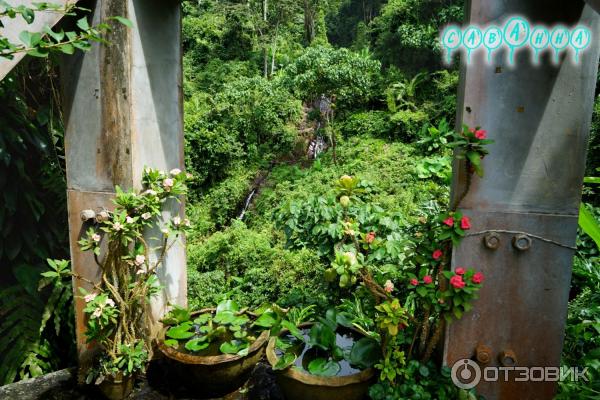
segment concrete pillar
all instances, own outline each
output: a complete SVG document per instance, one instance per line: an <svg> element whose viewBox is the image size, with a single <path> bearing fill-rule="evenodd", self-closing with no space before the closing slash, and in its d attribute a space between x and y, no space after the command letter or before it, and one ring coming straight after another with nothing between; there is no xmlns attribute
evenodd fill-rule
<svg viewBox="0 0 600 400"><path fill-rule="evenodd" d="M580 64L573 64L570 54L562 54L559 65L552 64L553 52L547 52L540 59L540 65L533 65L529 51L521 50L516 53L514 67L508 65L506 51L497 51L491 64L485 63L486 51L472 55L472 64L462 64L457 120L472 126L481 125L495 141L484 161L485 179L474 176L470 192L460 206L473 220L471 233L453 253L452 266L465 266L483 270L487 280L473 311L446 327L444 362L451 367L457 360L474 358L477 345L485 345L491 349L490 362L479 367L509 365L512 359L517 366L558 367L560 363L574 250L579 207L600 50L599 16L581 1L516 0L496 1L471 0L467 5L467 23L501 25L509 16L518 14L535 24L555 25L560 23L570 28L580 24L590 27L593 35L590 49L580 55ZM494 383L482 382L475 388L489 400L504 399L552 399L556 389L556 382L515 382L515 373L510 373L508 382L503 382L504 373L500 371L500 380ZM453 198L458 199L466 184L465 166L455 161ZM501 230L497 249L484 246L485 230ZM518 239L519 232L527 237Z"/></svg>
<svg viewBox="0 0 600 400"><path fill-rule="evenodd" d="M66 150L70 239L73 270L85 278L95 281L99 279L99 269L89 254L80 252L77 242L88 226L80 220L80 212L85 209L111 209L115 186L139 189L142 171L145 166L167 170L184 167L183 146L181 32L180 2L176 0L98 0L92 3L94 24L112 16L123 16L133 21L134 27L116 26L108 38L109 45L94 45L92 51L65 58L61 69L66 130L65 144ZM155 322L164 314L167 303L185 305L187 292L184 247L182 242L171 248L159 273L164 292L153 303L152 312ZM84 304L80 298L75 300L78 351L81 359L85 358L87 348L84 335L85 325L82 311ZM74 279L75 294L79 295L78 286L89 288L82 280ZM157 236L149 232L148 237Z"/></svg>

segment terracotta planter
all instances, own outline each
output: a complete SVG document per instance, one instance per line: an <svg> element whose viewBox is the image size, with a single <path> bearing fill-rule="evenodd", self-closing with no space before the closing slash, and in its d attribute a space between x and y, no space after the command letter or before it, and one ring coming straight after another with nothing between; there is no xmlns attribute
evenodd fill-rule
<svg viewBox="0 0 600 400"><path fill-rule="evenodd" d="M187 389L198 395L209 397L219 397L237 390L246 382L255 366L264 355L264 348L269 338L269 331L263 331L252 344L246 356L233 355L199 356L181 352L171 347L164 345L163 340L158 340L158 348L171 362L173 376L178 376L180 381L187 386ZM162 339L167 329L163 329L161 337ZM203 310L198 313L206 312L211 310Z"/></svg>
<svg viewBox="0 0 600 400"><path fill-rule="evenodd" d="M127 376L123 376L121 373L116 376L111 378L107 378L98 385L99 389L106 398L110 400L122 400L126 398L130 395L133 390L134 380L135 382L135 377L131 375Z"/></svg>
<svg viewBox="0 0 600 400"><path fill-rule="evenodd" d="M278 383L284 394L287 400L331 400L335 399L346 400L363 400L367 398L368 389L375 375L375 370L371 368L346 376L323 377L313 375L305 371L291 367L284 370L275 371ZM272 366L276 364L278 360L275 348L276 344L276 338L271 338L268 344L266 352L267 358L269 362ZM305 328L313 324L303 324L298 327ZM280 333L280 336L289 332L285 330Z"/></svg>

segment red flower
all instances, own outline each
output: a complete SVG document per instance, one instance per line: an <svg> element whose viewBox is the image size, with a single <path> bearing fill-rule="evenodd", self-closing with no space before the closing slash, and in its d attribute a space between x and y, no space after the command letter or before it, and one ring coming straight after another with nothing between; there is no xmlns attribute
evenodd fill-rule
<svg viewBox="0 0 600 400"><path fill-rule="evenodd" d="M426 284L431 284L432 282L433 281L431 276L430 275L426 275L425 277L424 275L423 282Z"/></svg>
<svg viewBox="0 0 600 400"><path fill-rule="evenodd" d="M417 286L418 284L418 280L414 278L410 280L410 284L414 286Z"/></svg>
<svg viewBox="0 0 600 400"><path fill-rule="evenodd" d="M442 256L443 254L441 250L440 249L436 249L433 253L432 256L434 259L435 260L439 260Z"/></svg>
<svg viewBox="0 0 600 400"><path fill-rule="evenodd" d="M486 135L487 131L485 130L476 130L474 133L475 137L480 140L486 139Z"/></svg>
<svg viewBox="0 0 600 400"><path fill-rule="evenodd" d="M459 267L455 269L455 273L458 275L464 275L466 271L465 270L464 268L460 267Z"/></svg>
<svg viewBox="0 0 600 400"><path fill-rule="evenodd" d="M469 128L469 132L473 133L474 135L476 131L476 129L475 128Z"/></svg>
<svg viewBox="0 0 600 400"><path fill-rule="evenodd" d="M472 278L472 282L476 284L480 284L483 282L484 278L484 277L483 273L479 272L478 272L474 274Z"/></svg>
<svg viewBox="0 0 600 400"><path fill-rule="evenodd" d="M450 283L454 288L459 289L463 288L465 286L465 282L463 281L462 276L458 275L455 275L450 279Z"/></svg>
<svg viewBox="0 0 600 400"><path fill-rule="evenodd" d="M463 216L461 219L461 227L463 230L467 230L471 228L471 225L470 220L467 216Z"/></svg>
<svg viewBox="0 0 600 400"><path fill-rule="evenodd" d="M454 223L454 218L451 216L447 218L442 222L445 224L450 227L453 227Z"/></svg>
<svg viewBox="0 0 600 400"><path fill-rule="evenodd" d="M365 237L365 241L370 244L371 243L375 240L375 236L376 236L375 232L369 232Z"/></svg>

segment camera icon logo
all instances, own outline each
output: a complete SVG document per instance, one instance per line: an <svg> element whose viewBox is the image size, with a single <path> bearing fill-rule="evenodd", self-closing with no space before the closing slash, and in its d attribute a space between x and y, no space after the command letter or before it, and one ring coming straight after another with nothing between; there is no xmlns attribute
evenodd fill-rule
<svg viewBox="0 0 600 400"><path fill-rule="evenodd" d="M461 359L453 364L451 371L451 379L456 386L462 389L468 390L475 387L481 381L482 375L481 369L475 361L468 359Z"/></svg>

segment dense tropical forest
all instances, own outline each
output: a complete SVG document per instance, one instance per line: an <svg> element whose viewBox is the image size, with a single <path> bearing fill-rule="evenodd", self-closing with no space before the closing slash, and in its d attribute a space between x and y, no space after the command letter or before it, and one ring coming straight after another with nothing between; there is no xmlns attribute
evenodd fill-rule
<svg viewBox="0 0 600 400"><path fill-rule="evenodd" d="M440 26L464 20L462 0L183 0L184 116L186 171L193 175L185 211L192 224L187 236L188 300L192 309L213 307L226 297L251 308L274 302L283 308L312 306L315 314L340 305L367 327L376 324L360 311L369 300L346 287L343 274L333 282L323 279L337 260L336 245L349 229L346 207L340 200L340 177L352 177L356 192L350 212L372 236L362 238L372 249L370 261L391 281L403 281L408 275L396 266L411 263L415 256L414 226L434 218L448 207L459 70L443 66L438 40ZM65 190L64 135L55 61L33 59L0 82L0 150L2 201L0 214L0 385L41 374L75 364L71 279L67 275L60 284L48 285L46 259L68 258ZM600 393L600 256L595 241L581 231L577 245L563 359L565 365L588 366L591 384L563 383L559 398L596 398ZM434 362L412 363L390 360L378 368L403 379L383 379L369 391L372 399L421 398L455 398L457 392L448 377ZM600 174L600 99L596 97L586 177ZM595 216L600 217L600 202L594 182L584 188L584 201Z"/></svg>

